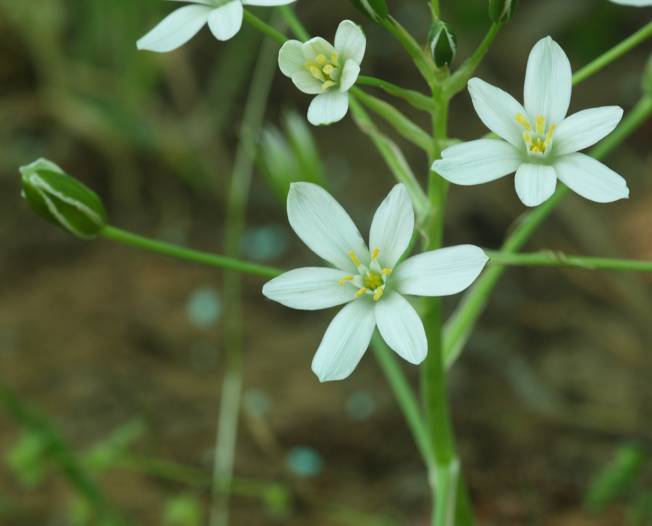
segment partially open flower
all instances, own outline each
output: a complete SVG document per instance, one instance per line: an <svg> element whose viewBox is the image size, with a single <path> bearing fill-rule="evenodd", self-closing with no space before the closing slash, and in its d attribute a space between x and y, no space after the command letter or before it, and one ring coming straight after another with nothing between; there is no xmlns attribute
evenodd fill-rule
<svg viewBox="0 0 652 526"><path fill-rule="evenodd" d="M360 73L360 66L364 56L366 45L366 39L360 27L350 20L345 20L338 26L334 46L321 37L313 38L304 43L294 40L287 41L281 48L279 54L279 65L283 74L290 78L299 90L306 94L317 95L311 103L308 112L308 121L314 125L326 125L342 120L348 111L349 103L348 92L356 82Z"/></svg>
<svg viewBox="0 0 652 526"><path fill-rule="evenodd" d="M192 4L180 8L174 11L137 42L138 49L163 53L175 50L187 42L194 36L207 24L215 37L221 41L229 40L240 31L243 20L243 5L262 6L274 6L292 4L295 0L173 0Z"/></svg>
<svg viewBox="0 0 652 526"><path fill-rule="evenodd" d="M319 186L309 183L294 183L289 192L287 205L290 224L296 233L313 252L333 265L329 268L321 267L300 268L287 272L264 285L263 295L290 308L305 310L318 310L346 304L328 327L312 363L312 369L321 381L339 380L349 377L367 349L376 326L389 347L410 363L418 364L426 357L428 344L421 318L403 295L430 296L445 296L458 293L467 288L479 275L488 259L480 248L470 245L462 245L423 253L400 261L409 245L414 229L414 213L405 185L397 184L376 211L371 225L368 248L350 217L333 197Z"/></svg>
<svg viewBox="0 0 652 526"><path fill-rule="evenodd" d="M629 190L625 180L615 172L593 158L578 152L596 143L613 131L622 118L623 110L615 105L584 110L567 117L572 88L572 75L570 63L562 48L548 36L538 42L531 51L528 61L524 89L524 106L504 91L478 78L470 79L468 86L474 107L481 121L501 139L481 139L452 146L442 152L442 159L433 163L433 170L452 183L463 185L473 185L489 182L515 172L515 187L518 196L526 206L537 206L551 197L555 190L558 179L575 192L589 200L602 203L610 202L629 197Z"/></svg>

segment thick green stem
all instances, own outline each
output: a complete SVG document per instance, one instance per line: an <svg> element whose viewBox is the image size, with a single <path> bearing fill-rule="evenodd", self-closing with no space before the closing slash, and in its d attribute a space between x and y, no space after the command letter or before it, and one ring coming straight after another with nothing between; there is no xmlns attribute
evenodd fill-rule
<svg viewBox="0 0 652 526"><path fill-rule="evenodd" d="M244 20L253 27L266 35L281 45L287 41L287 37L282 33L246 9L244 11Z"/></svg>
<svg viewBox="0 0 652 526"><path fill-rule="evenodd" d="M266 278L272 278L280 275L283 271L276 268L216 254L190 249L161 241L152 239L110 226L106 226L100 234L103 238L136 248L147 251L202 265L254 275Z"/></svg>
<svg viewBox="0 0 652 526"><path fill-rule="evenodd" d="M537 266L560 267L573 267L588 270L609 270L639 272L652 272L652 261L633 260L610 258L590 257L567 255L561 252L545 250L534 253L515 253L492 251L487 250L486 254L490 257L492 265L511 266Z"/></svg>
<svg viewBox="0 0 652 526"><path fill-rule="evenodd" d="M388 94L401 99L418 109L431 113L436 112L436 106L431 98L417 91L401 87L387 81L373 77L362 75L358 77L357 84L376 87L381 89Z"/></svg>
<svg viewBox="0 0 652 526"><path fill-rule="evenodd" d="M449 368L459 356L478 319L482 313L495 286L505 270L505 266L492 266L479 278L467 294L457 310L447 323L444 338L444 350L446 363ZM538 227L552 212L569 192L567 187L561 186L548 201L525 215L519 222L513 232L506 240L500 251L510 253L517 252L527 241ZM617 129L591 151L594 158L602 159L619 145L652 114L652 97L646 95L627 115Z"/></svg>

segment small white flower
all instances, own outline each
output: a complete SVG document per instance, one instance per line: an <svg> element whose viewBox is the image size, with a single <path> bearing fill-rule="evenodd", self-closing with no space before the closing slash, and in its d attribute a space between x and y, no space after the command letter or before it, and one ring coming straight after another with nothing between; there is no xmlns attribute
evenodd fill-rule
<svg viewBox="0 0 652 526"><path fill-rule="evenodd" d="M477 78L470 79L468 86L474 107L481 120L490 130L503 139L481 139L453 146L442 151L442 159L433 163L433 170L452 183L463 185L473 185L489 182L515 172L515 185L518 196L526 206L538 206L554 194L558 178L574 192L590 200L602 203L615 201L630 196L626 182L621 176L593 158L578 152L594 144L611 132L621 120L623 112L620 107L614 106L587 109L566 117L570 102L572 87L572 76L570 63L562 48L547 36L536 44L529 55L524 88L524 107L506 92Z"/></svg>
<svg viewBox="0 0 652 526"><path fill-rule="evenodd" d="M640 7L648 6L652 6L652 0L609 0L612 2L617 4L633 6Z"/></svg>
<svg viewBox="0 0 652 526"><path fill-rule="evenodd" d="M294 309L317 310L346 304L331 322L313 359L312 368L321 382L344 379L351 374L367 349L376 326L389 347L410 363L418 364L427 356L427 339L420 317L403 295L444 296L457 293L467 288L479 275L488 259L480 248L468 244L419 254L399 263L410 242L414 228L414 212L405 186L401 184L395 186L376 211L370 230L370 251L349 215L331 195L319 186L309 183L293 183L290 189L287 204L289 221L296 234L315 254L332 264L335 268L314 267L291 270L265 284L263 294L268 298Z"/></svg>
<svg viewBox="0 0 652 526"><path fill-rule="evenodd" d="M137 49L163 53L175 50L190 40L206 23L215 37L221 41L229 40L239 32L243 21L243 5L262 6L288 5L296 0L170 0L192 4L180 8L174 11L137 42Z"/></svg>
<svg viewBox="0 0 652 526"><path fill-rule="evenodd" d="M366 47L366 39L360 27L349 19L340 23L336 33L334 46L321 37L315 37L304 43L294 40L287 41L281 48L279 54L279 65L283 74L290 78L299 90L306 94L317 95L310 104L308 112L308 121L314 125L326 125L339 121L346 115L349 105L348 91L352 88L358 78Z"/></svg>

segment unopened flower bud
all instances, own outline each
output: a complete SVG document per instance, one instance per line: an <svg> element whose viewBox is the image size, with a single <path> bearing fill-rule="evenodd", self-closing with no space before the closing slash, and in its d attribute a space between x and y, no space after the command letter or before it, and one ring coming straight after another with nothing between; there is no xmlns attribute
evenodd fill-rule
<svg viewBox="0 0 652 526"><path fill-rule="evenodd" d="M351 0L353 5L373 20L377 22L385 19L389 16L389 12L385 0Z"/></svg>
<svg viewBox="0 0 652 526"><path fill-rule="evenodd" d="M436 20L431 26L428 37L429 46L436 66L440 68L445 67L451 64L455 57L457 48L455 35L447 24L440 20Z"/></svg>
<svg viewBox="0 0 652 526"><path fill-rule="evenodd" d="M83 239L91 239L97 236L107 222L106 213L102 202L98 195L75 179L64 173L62 169L54 163L45 159L39 159L31 164L21 167L20 171L22 178L22 194L34 212L54 224Z"/></svg>
<svg viewBox="0 0 652 526"><path fill-rule="evenodd" d="M504 23L509 21L512 17L518 5L518 0L489 0L489 16L493 23Z"/></svg>

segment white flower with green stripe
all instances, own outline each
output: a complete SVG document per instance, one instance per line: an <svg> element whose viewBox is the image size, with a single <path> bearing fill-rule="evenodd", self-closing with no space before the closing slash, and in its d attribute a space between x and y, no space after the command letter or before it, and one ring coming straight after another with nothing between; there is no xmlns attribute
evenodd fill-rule
<svg viewBox="0 0 652 526"><path fill-rule="evenodd" d="M224 41L229 40L241 30L244 14L244 5L273 7L292 3L296 0L170 0L190 4L174 11L137 42L138 49L163 53L173 51L187 42L199 32L206 24L217 40Z"/></svg>
<svg viewBox="0 0 652 526"><path fill-rule="evenodd" d="M594 144L612 132L622 118L623 110L616 106L599 107L580 111L567 117L572 91L572 75L570 63L562 48L547 36L536 44L529 55L525 80L523 105L506 92L478 78L470 79L468 87L475 109L482 122L501 139L480 139L452 146L442 152L442 158L433 164L433 170L452 183L463 185L475 185L492 181L515 172L515 187L520 200L527 206L537 206L550 198L555 191L558 179L576 193L589 200L602 203L611 202L629 197L629 190L625 180L618 174L590 156L578 152Z"/></svg>
<svg viewBox="0 0 652 526"><path fill-rule="evenodd" d="M446 296L462 292L479 276L488 259L482 249L469 245L463 245L427 252L401 260L408 248L414 231L414 213L406 187L401 184L395 186L376 211L371 225L368 248L352 219L335 199L321 187L310 183L293 183L287 201L289 222L296 234L318 256L330 263L333 267L310 267L291 270L265 284L263 294L268 298L291 308L303 310L316 310L345 305L331 322L313 359L312 368L321 382L344 379L352 373L368 347L376 326L389 347L410 363L418 364L426 358L428 346L425 331L420 317L403 295L428 296Z"/></svg>
<svg viewBox="0 0 652 526"><path fill-rule="evenodd" d="M336 32L334 46L321 37L313 38L304 43L294 40L287 41L281 48L279 54L279 65L283 74L290 78L299 90L307 94L316 95L308 109L308 121L314 125L327 125L341 120L347 114L349 105L349 91L358 79L360 72L360 66L364 56L366 47L366 38L361 28L349 19L341 22Z"/></svg>

